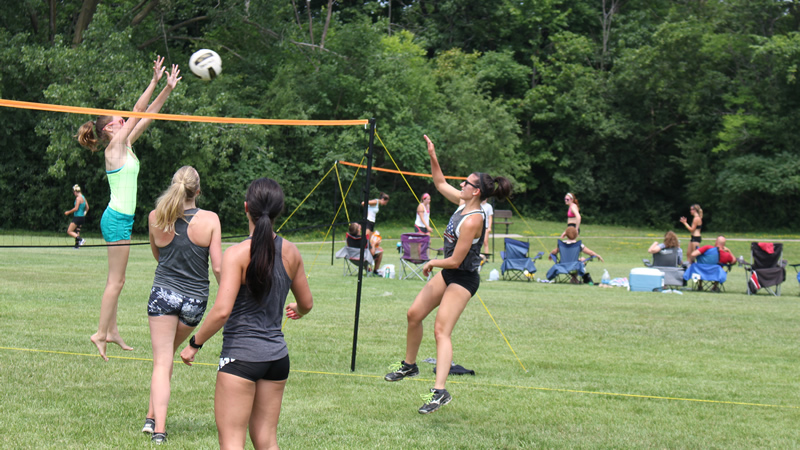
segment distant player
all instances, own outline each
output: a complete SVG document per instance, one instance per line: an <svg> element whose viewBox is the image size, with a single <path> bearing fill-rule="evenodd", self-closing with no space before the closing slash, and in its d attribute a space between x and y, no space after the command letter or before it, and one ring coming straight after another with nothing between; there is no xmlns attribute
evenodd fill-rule
<svg viewBox="0 0 800 450"><path fill-rule="evenodd" d="M67 233L75 239L75 244L74 248L78 248L84 244L85 240L80 237L81 228L85 221L85 216L89 209L88 203L82 193L79 185L75 184L73 187L73 193L75 196L75 200L74 207L70 210L64 212L66 216L73 214L72 222L70 224L68 228Z"/></svg>

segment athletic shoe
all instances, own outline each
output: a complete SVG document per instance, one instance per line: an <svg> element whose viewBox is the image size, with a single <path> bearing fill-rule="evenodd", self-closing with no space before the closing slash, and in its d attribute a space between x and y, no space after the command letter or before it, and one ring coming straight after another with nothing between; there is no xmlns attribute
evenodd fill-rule
<svg viewBox="0 0 800 450"><path fill-rule="evenodd" d="M421 414L427 414L435 411L447 404L453 399L446 389L431 389L429 394L420 395L426 403L417 411Z"/></svg>
<svg viewBox="0 0 800 450"><path fill-rule="evenodd" d="M165 432L161 433L153 433L151 440L152 443L159 444L165 443L167 440L167 434L168 433Z"/></svg>
<svg viewBox="0 0 800 450"><path fill-rule="evenodd" d="M145 433L153 434L154 433L155 423L154 419L150 418L146 418L145 423L142 429L142 432Z"/></svg>
<svg viewBox="0 0 800 450"><path fill-rule="evenodd" d="M81 238L79 242L78 243L78 247L83 246L85 243L86 242L85 239Z"/></svg>
<svg viewBox="0 0 800 450"><path fill-rule="evenodd" d="M385 376L385 381L399 381L407 377L413 377L419 375L419 369L417 364L408 364L403 361L400 363L396 363L389 368L393 371L389 373Z"/></svg>

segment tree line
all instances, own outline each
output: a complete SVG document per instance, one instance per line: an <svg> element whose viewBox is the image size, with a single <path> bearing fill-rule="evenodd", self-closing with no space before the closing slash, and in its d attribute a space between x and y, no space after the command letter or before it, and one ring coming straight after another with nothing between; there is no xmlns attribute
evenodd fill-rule
<svg viewBox="0 0 800 450"><path fill-rule="evenodd" d="M10 2L0 17L0 63L0 97L8 99L129 111L147 83L156 53L181 66L184 78L163 109L165 113L213 116L303 119L376 118L379 137L374 165L417 172L429 171L423 133L435 140L445 174L464 176L475 170L506 176L515 183L514 206L531 218L564 220L563 194L570 191L579 198L585 222L675 228L691 203L699 203L706 213L704 229L733 231L788 229L798 218L798 102L797 75L800 52L800 12L798 2L771 0L506 0L254 1L244 0L84 0L80 2ZM262 175L278 179L286 191L288 205L298 205L338 160L361 162L368 138L363 128L288 127L158 122L138 141L136 151L142 163L135 232L146 231L146 214L177 168L188 163L199 169L202 185L201 207L218 211L225 227L244 228L240 207L247 182ZM71 185L80 183L98 217L109 195L101 156L79 147L73 136L87 116L1 108L0 155L0 227L59 231L66 225L62 213L72 205ZM382 219L412 219L415 201L402 177L376 171L370 193L390 192L393 206L381 211ZM331 176L292 219L295 226L330 222L336 187ZM223 74L210 83L189 74L188 57L199 48L212 48L223 57ZM359 181L347 201L351 212L357 214L362 195ZM433 189L427 178L408 178L417 195ZM338 167L346 183L355 170Z"/></svg>

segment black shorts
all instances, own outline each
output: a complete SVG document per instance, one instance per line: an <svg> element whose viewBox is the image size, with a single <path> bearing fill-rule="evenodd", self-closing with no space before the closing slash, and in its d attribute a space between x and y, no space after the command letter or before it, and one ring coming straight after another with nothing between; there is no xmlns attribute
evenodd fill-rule
<svg viewBox="0 0 800 450"><path fill-rule="evenodd" d="M691 236L690 242L702 243L702 239L701 236Z"/></svg>
<svg viewBox="0 0 800 450"><path fill-rule="evenodd" d="M429 231L427 227L423 227L417 226L415 225L416 232L419 233L428 233Z"/></svg>
<svg viewBox="0 0 800 450"><path fill-rule="evenodd" d="M463 287L469 291L471 296L474 296L478 289L480 284L480 274L476 271L469 271L457 269L441 269L442 276L446 285L455 284Z"/></svg>
<svg viewBox="0 0 800 450"><path fill-rule="evenodd" d="M72 223L79 227L83 225L85 222L85 216L73 216L72 219Z"/></svg>
<svg viewBox="0 0 800 450"><path fill-rule="evenodd" d="M220 358L218 371L231 374L248 380L254 382L261 380L276 381L282 381L287 379L290 371L290 361L288 353L286 356L278 360L265 362L250 362L226 358Z"/></svg>
<svg viewBox="0 0 800 450"><path fill-rule="evenodd" d="M367 220L366 223L366 229L372 231L374 231L375 227L375 222L374 222Z"/></svg>

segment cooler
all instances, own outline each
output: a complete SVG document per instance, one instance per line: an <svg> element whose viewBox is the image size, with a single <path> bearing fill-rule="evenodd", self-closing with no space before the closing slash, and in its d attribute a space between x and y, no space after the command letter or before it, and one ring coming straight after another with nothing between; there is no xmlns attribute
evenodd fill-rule
<svg viewBox="0 0 800 450"><path fill-rule="evenodd" d="M662 289L664 285L664 273L658 269L652 268L635 268L631 270L629 280L630 291L638 291L651 292Z"/></svg>

